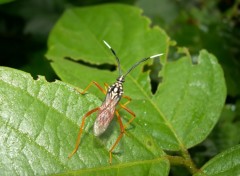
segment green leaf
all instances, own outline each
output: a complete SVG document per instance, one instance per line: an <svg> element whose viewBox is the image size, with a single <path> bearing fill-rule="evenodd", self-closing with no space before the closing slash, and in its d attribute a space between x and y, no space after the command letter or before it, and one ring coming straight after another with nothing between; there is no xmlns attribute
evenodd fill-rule
<svg viewBox="0 0 240 176"><path fill-rule="evenodd" d="M116 119L112 124L109 131L102 138L95 138L91 130L95 114L87 120L81 146L77 153L72 159L68 160L67 156L73 149L82 116L92 108L100 105L100 100L91 94L81 95L72 87L65 83L58 81L51 83L47 82L42 76L36 81L28 74L24 72L4 67L0 67L0 142L0 152L1 162L0 166L1 175L47 175L57 173L62 173L88 175L106 175L107 172L110 175L122 174L127 175L143 175L160 173L162 175L168 175L169 165L168 161L165 159L164 154L155 144L150 135L146 134L144 130L140 128L136 128L133 133L129 130L120 143L119 147L114 151L118 153L113 155L113 166L108 164L109 155L108 151L110 147L119 134L118 128L112 128L117 125ZM90 168L76 171L81 168Z"/></svg>
<svg viewBox="0 0 240 176"><path fill-rule="evenodd" d="M83 96L78 94L73 87L65 83L58 81L51 83L46 82L42 77L36 81L28 74L8 68L1 68L0 75L0 94L1 102L0 106L1 120L0 134L2 143L0 144L1 170L6 175L26 173L30 175L44 175L58 173L89 175L117 175L168 175L169 169L169 164L162 149L173 150L185 150L199 143L206 138L217 121L225 100L226 90L222 70L214 56L203 50L197 58L198 64L192 65L190 57L184 57L174 62L167 62L166 58L168 54L169 40L164 31L157 27L150 28L148 19L141 16L141 10L130 6L109 4L100 6L71 9L65 12L54 28L49 38L49 48L47 56L56 72L62 80L84 89L93 80L98 81L102 86L105 81L109 84L113 83L118 76L117 71L101 70L96 67L102 64L112 64L117 63L107 47L101 42L104 38L116 51L120 59L123 71L127 70L140 59L158 53L165 53L164 57L161 57L162 69L159 75L163 78L154 96L151 92L150 80L147 72L142 72L143 64L132 71L126 78L124 88L125 94L131 96L133 100L128 106L137 116L131 125L126 129L127 133L114 151L112 165L108 164L109 155L108 151L119 134L119 126L115 118L106 133L102 137L96 138L92 132L92 125L96 115L91 115L86 121L80 147L76 154L68 161L67 156L74 147L76 138L83 115L93 108L101 105L101 101L95 96L88 94ZM125 124L131 116L121 109L120 114ZM89 92L96 92L96 89L90 89ZM104 95L101 95L100 99L104 100Z"/></svg>
<svg viewBox="0 0 240 176"><path fill-rule="evenodd" d="M163 67L160 75L163 79L155 95L151 93L148 73L142 73L141 70L143 66L139 66L127 76L123 91L128 95L132 97L133 101L129 104L129 108L135 112L137 117L132 124L136 127L130 131L138 137L136 130L140 128L150 134L158 145L163 149L176 151L180 150L184 151L193 146L203 141L211 131L218 119L226 97L226 90L224 78L222 70L215 57L204 50L200 52L200 54L196 59L199 64L193 65L190 57L184 57L175 62L167 62L166 59L168 52L169 40L164 31L157 27L149 28L149 21L140 15L140 10L131 6L109 4L100 6L80 8L75 8L67 11L57 23L52 32L49 38L49 49L47 55L48 59L52 60L52 66L61 79L84 89L93 80L99 82L102 86L104 82L111 84L117 77L117 70L113 72L98 69L81 63L84 62L97 65L107 63L111 64L116 63L115 59L107 48L101 41L106 40L113 47L120 59L123 70L125 71L140 59L157 53L166 53L161 59ZM89 91L97 95L97 89L90 89ZM69 56L72 60L63 59ZM83 61L77 63L73 61ZM125 111L120 113L125 115Z"/></svg>
<svg viewBox="0 0 240 176"><path fill-rule="evenodd" d="M210 176L218 176L235 175L239 175L240 173L240 145L237 145L219 154L215 157L209 161L203 166L199 172L193 176L207 175Z"/></svg>
<svg viewBox="0 0 240 176"><path fill-rule="evenodd" d="M48 59L52 61L51 64L55 71L61 79L82 88L86 87L90 81L96 81L102 84L105 83L111 84L118 76L118 71L111 72L108 70L104 70L100 71L99 69L90 67L76 62L81 61L97 66L104 64L116 65L116 59L109 50L103 43L103 40L107 41L114 49L119 57L123 71L125 72L135 63L141 59L155 54L162 53L167 54L167 50L169 39L163 30L158 27L149 28L150 22L148 18L141 16L141 10L135 7L117 4L110 4L105 5L68 9L54 27L49 37L48 44L48 51L46 55ZM143 75L141 72L141 66L135 69L131 74L132 77L141 77L141 80L139 80L140 86L144 88L150 96L150 89L148 84L146 84L147 74ZM134 86L132 91L126 88L126 93L134 97L138 97L141 95L135 91L135 87ZM131 87L130 81L126 81L126 87ZM165 63L165 57L162 57L162 62ZM73 60L64 59L67 57Z"/></svg>
<svg viewBox="0 0 240 176"><path fill-rule="evenodd" d="M155 125L162 126L169 131L166 132L160 129L159 130L160 134L153 134L154 137L158 139L159 143L164 149L173 150L177 150L189 148L203 141L210 132L216 123L218 119L225 101L226 93L226 89L222 70L215 57L203 49L197 59L199 64L192 65L190 58L184 57L175 62L167 63L162 73L163 81L158 90L153 98L154 106L158 107L160 116L159 121Z"/></svg>

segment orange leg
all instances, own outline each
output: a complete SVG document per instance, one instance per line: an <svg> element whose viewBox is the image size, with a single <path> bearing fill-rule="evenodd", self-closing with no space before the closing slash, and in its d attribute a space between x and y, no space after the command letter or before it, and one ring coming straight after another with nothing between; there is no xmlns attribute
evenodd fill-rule
<svg viewBox="0 0 240 176"><path fill-rule="evenodd" d="M127 108L126 107L126 105L130 103L132 99L130 97L123 95L122 97L127 99L128 101L123 104L121 103L119 103L120 107L120 108L116 109L119 111L122 107L124 109L128 109L127 111L131 114L134 116L136 115L130 110ZM133 114L134 114L135 115L133 115Z"/></svg>
<svg viewBox="0 0 240 176"><path fill-rule="evenodd" d="M106 89L107 88L110 86L106 83L104 83Z"/></svg>
<svg viewBox="0 0 240 176"><path fill-rule="evenodd" d="M131 116L132 114L132 118L128 121L126 125L124 125L124 129L125 128L134 120L136 116L135 113L123 105L120 104L120 107L127 111Z"/></svg>
<svg viewBox="0 0 240 176"><path fill-rule="evenodd" d="M81 94L85 94L86 91L93 85L95 85L99 90L105 94L106 94L106 90L101 87L97 82L93 81L82 91L80 91L76 88L77 91Z"/></svg>
<svg viewBox="0 0 240 176"><path fill-rule="evenodd" d="M81 137L83 129L85 123L85 119L93 113L97 111L98 109L99 111L99 107L98 107L94 109L93 109L87 113L83 116L79 131L75 147L73 151L68 155L68 158L70 158L77 152L81 139ZM95 85L99 90L105 94L106 94L106 90L103 89L97 82L93 81L82 91L81 91L76 88L75 89L81 94L85 94L86 91L93 85Z"/></svg>
<svg viewBox="0 0 240 176"><path fill-rule="evenodd" d="M123 104L123 106L125 106L130 103L132 99L128 96L123 95L122 97L128 100L128 101Z"/></svg>
<svg viewBox="0 0 240 176"><path fill-rule="evenodd" d="M120 134L113 145L112 146L110 150L109 151L110 158L109 161L110 165L112 162L112 152L117 145L120 141L123 136L123 135L125 132L125 130L126 126L127 126L133 121L136 116L132 111L123 105L120 104L121 108L122 108L132 115L133 117L129 120L125 126L123 124L120 116L118 110L116 110L116 113L115 111L120 127Z"/></svg>
<svg viewBox="0 0 240 176"><path fill-rule="evenodd" d="M124 127L128 126L135 118L136 117L135 113L126 107L127 104L131 102L132 99L131 98L127 96L123 96L124 99L125 97L128 101L127 102L123 104L119 103L120 107L118 110L122 109L121 108L125 110L130 114L132 115L132 117Z"/></svg>
<svg viewBox="0 0 240 176"><path fill-rule="evenodd" d="M83 116L82 123L81 123L77 139L76 144L74 149L68 156L68 158L70 158L75 154L78 149L81 139L81 137L83 129L85 123L85 119L93 113L99 110L99 107L95 108L90 111Z"/></svg>
<svg viewBox="0 0 240 176"><path fill-rule="evenodd" d="M120 128L121 132L114 144L112 146L110 150L109 151L110 159L109 157L109 162L111 165L112 161L112 152L119 142L123 136L123 135L125 131L121 118L117 110L116 109L116 113L115 111L119 124L120 124Z"/></svg>

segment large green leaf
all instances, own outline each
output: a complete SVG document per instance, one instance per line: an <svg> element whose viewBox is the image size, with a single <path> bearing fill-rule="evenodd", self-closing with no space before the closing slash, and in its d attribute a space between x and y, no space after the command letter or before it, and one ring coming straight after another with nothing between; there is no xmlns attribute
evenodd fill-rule
<svg viewBox="0 0 240 176"><path fill-rule="evenodd" d="M86 87L90 81L94 80L102 84L105 83L111 84L119 76L117 71L112 72L105 70L99 71L101 70L77 63L64 58L68 57L76 61L83 61L97 66L101 64L109 64L116 65L116 60L107 47L103 44L103 40L107 41L115 50L120 59L122 68L125 72L136 62L145 57L160 53L164 53L167 54L168 44L169 40L164 31L159 28L160 27L149 28L150 21L145 17L141 16L141 10L135 7L116 4L107 4L109 5L94 6L82 8L74 8L66 11L54 27L49 37L48 46L49 49L46 55L48 59L52 61L51 63L58 76L63 80L82 88ZM140 97L142 93L138 93L135 86L132 82L130 77L138 78L137 79L139 86L143 88L148 95L150 95L150 88L146 81L149 75L141 73L142 67L137 67L126 82L126 93L134 97ZM165 57L162 57L162 62L165 62Z"/></svg>
<svg viewBox="0 0 240 176"><path fill-rule="evenodd" d="M240 145L237 145L219 154L215 157L206 163L197 174L193 175L196 176L206 175L209 176L235 176L240 175Z"/></svg>
<svg viewBox="0 0 240 176"><path fill-rule="evenodd" d="M204 140L214 126L218 119L225 101L226 91L223 73L221 68L214 56L203 50L198 57L198 64L194 65L191 62L190 58L184 57L175 62L169 63L167 64L162 73L163 78L163 82L160 86L156 94L153 98L154 106L157 106L159 110L160 118L157 125L162 125L168 129L168 132L159 132L163 134L152 135L158 138L159 143L164 149L177 150L191 147ZM165 139L162 137L164 136L168 137ZM166 142L167 139L170 142Z"/></svg>
<svg viewBox="0 0 240 176"><path fill-rule="evenodd" d="M67 11L57 23L52 32L49 38L49 50L46 56L53 61L52 65L55 70L62 80L78 86L84 88L93 80L98 81L101 85L104 82L111 84L117 76L117 72L103 71L78 63L64 59L67 56L77 61L79 60L97 65L107 63L111 64L116 62L110 51L102 42L103 39L108 41L116 51L121 61L124 72L140 58L163 52L165 56L160 58L163 65L161 75L163 79L155 95L151 94L148 74L141 72L142 66L137 67L126 79L124 92L134 99L129 106L132 110L136 113L137 117L133 124L145 129L148 133L152 135L161 148L169 150L185 150L203 141L210 132L217 121L225 100L226 92L225 84L222 70L214 56L203 50L198 57L198 64L192 65L190 57L184 57L175 62L169 63L166 62L169 40L165 33L157 27L149 28L149 21L140 15L140 10L136 8L123 5L104 5L92 7L71 9ZM96 89L91 89L90 92L96 92Z"/></svg>
<svg viewBox="0 0 240 176"><path fill-rule="evenodd" d="M190 57L184 57L174 62L168 63L166 59L168 50L169 40L164 31L157 27L150 28L148 19L140 15L140 10L131 6L109 4L109 5L81 8L76 8L66 11L54 28L49 38L49 50L47 54L48 59L52 60L52 66L61 79L83 89L93 80L110 84L117 78L117 71L112 72L91 67L84 63L89 63L95 66L106 63L114 64L115 60L108 48L102 43L103 39L110 43L119 56L124 72L139 59L162 52L166 54L160 59L163 66L160 74L163 79L155 95L151 93L148 73L141 71L143 66L138 67L127 76L124 88L126 95L132 96L133 100L128 106L136 113L137 117L127 130L127 133L115 150L112 167L108 163L109 149L119 134L119 129L116 119L110 126L105 135L99 138L93 137L92 128L95 114L87 119L81 144L79 150L70 160L65 159L74 147L79 126L82 116L91 109L101 104L98 98L90 94L83 96L79 95L72 87L59 81L48 83L42 78L36 81L29 75L25 73L5 68L1 68L1 110L1 141L2 169L6 174L13 173L46 174L64 172L71 174L94 175L98 174L141 175L153 174L168 175L169 165L161 149L174 150L185 150L199 143L206 138L217 121L225 100L226 90L222 70L214 56L203 50L198 57L198 64L192 65ZM129 114L121 110L120 114L125 122L129 119ZM89 92L96 92L96 89L90 89ZM104 100L104 94L100 99Z"/></svg>
<svg viewBox="0 0 240 176"><path fill-rule="evenodd" d="M125 136L119 146L115 151L118 153L113 155L113 163L112 167L108 162L109 156L108 150L119 134L118 128L112 128L118 125L116 121L113 122L108 132L100 138L95 138L91 130L94 118L93 114L86 123L86 132L84 134L81 146L77 154L70 160L66 159L68 155L73 149L82 116L89 110L101 103L98 98L92 95L88 94L84 96L79 94L74 88L62 82L58 81L51 83L47 82L42 76L36 81L27 73L8 68L0 67L0 142L0 169L1 175L46 175L56 173L78 174L85 175L104 175L109 174L114 175L118 174L123 175L142 175L153 174L168 175L169 164L160 148L156 146L154 141L151 136L146 133L144 129L136 127L134 131L128 130L128 136ZM77 170L81 168L92 168L90 169Z"/></svg>

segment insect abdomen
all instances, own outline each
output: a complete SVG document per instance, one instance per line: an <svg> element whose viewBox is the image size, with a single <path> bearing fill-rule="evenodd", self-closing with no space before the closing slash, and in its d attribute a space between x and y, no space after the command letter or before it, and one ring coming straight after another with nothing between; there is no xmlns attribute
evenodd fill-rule
<svg viewBox="0 0 240 176"><path fill-rule="evenodd" d="M108 110L104 109L106 110L100 112L97 117L95 121L93 129L94 133L95 136L99 136L105 132L108 127L114 116L115 108L114 109Z"/></svg>

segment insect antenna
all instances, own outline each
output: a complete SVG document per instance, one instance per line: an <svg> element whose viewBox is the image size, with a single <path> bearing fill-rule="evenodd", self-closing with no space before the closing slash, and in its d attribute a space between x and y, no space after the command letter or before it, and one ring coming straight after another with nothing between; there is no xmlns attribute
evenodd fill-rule
<svg viewBox="0 0 240 176"><path fill-rule="evenodd" d="M162 52L161 54L157 54L146 58L144 58L138 62L133 65L125 74L124 77L125 77L136 67L141 63L147 61L149 59L158 57L164 54Z"/></svg>
<svg viewBox="0 0 240 176"><path fill-rule="evenodd" d="M126 77L127 75L128 74L136 67L141 63L144 62L149 59L161 56L162 55L164 54L162 52L161 54L157 54L146 58L144 58L138 62L133 65L126 73L125 75L124 73L123 77ZM107 47L111 50L117 61L118 65L119 72L119 76L120 76L122 75L122 71L119 58L118 57L115 52L112 48L107 42L103 40L103 41Z"/></svg>
<svg viewBox="0 0 240 176"><path fill-rule="evenodd" d="M111 50L117 61L119 73L119 77L120 76L122 75L122 71L119 58L118 57L115 52L107 42L103 40L103 41L107 47Z"/></svg>

